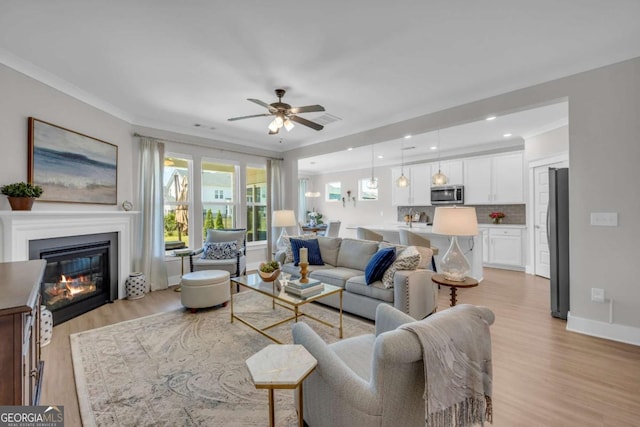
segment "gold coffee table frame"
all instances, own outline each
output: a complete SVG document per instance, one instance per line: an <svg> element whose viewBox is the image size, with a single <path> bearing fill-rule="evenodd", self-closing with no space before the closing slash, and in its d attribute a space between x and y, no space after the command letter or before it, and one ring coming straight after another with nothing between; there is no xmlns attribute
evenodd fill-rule
<svg viewBox="0 0 640 427"><path fill-rule="evenodd" d="M339 332L339 338L343 339L343 289L339 287L327 284L324 284L324 290L319 294L306 298L300 298L285 292L276 288L276 281L269 283L263 282L258 274L251 274L251 275L236 277L230 279L230 288L231 292L230 305L230 318L232 323L237 320L275 342L281 344L283 343L265 331L292 320L297 322L300 317L307 317L327 326L333 328L338 328ZM238 285L266 296L272 298L272 309L277 305L293 312L291 316L261 328L242 318L235 314L234 309L234 298L233 287L234 283ZM311 315L300 310L300 307L309 303L334 294L339 294L339 323L338 325L327 322Z"/></svg>

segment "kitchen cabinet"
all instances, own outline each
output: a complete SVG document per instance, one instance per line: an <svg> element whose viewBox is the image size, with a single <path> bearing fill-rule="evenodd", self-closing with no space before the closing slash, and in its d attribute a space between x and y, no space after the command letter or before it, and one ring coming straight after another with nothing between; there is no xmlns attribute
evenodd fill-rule
<svg viewBox="0 0 640 427"><path fill-rule="evenodd" d="M517 228L503 228L499 226L488 228L488 233L483 233L483 250L485 243L485 237L489 236L486 241L487 257L483 262L491 266L516 269L520 270L524 268L523 245L523 229Z"/></svg>
<svg viewBox="0 0 640 427"><path fill-rule="evenodd" d="M490 229L486 228L479 227L479 234L481 237L483 248L483 264L485 264L489 263L489 230Z"/></svg>
<svg viewBox="0 0 640 427"><path fill-rule="evenodd" d="M402 188L397 186L396 182L402 173L402 168L398 167L392 168L391 172L392 180L392 204L396 206L430 206L430 177L431 169L429 164L419 164L404 167L404 174L410 181L410 186Z"/></svg>
<svg viewBox="0 0 640 427"><path fill-rule="evenodd" d="M465 159L464 166L465 204L505 204L524 203L524 173L523 152L505 154Z"/></svg>
<svg viewBox="0 0 640 427"><path fill-rule="evenodd" d="M440 170L447 178L447 185L464 185L463 174L463 160L457 160L455 161L441 161L439 166L438 162L431 164L431 177L435 174Z"/></svg>

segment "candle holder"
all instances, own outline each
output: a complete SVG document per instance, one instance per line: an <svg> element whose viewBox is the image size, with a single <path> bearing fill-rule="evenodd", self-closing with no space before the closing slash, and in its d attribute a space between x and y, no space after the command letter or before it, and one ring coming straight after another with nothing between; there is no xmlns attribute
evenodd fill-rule
<svg viewBox="0 0 640 427"><path fill-rule="evenodd" d="M308 283L309 281L309 279L307 277L308 269L307 271L308 263L299 262L300 270L301 277L300 282L301 283Z"/></svg>

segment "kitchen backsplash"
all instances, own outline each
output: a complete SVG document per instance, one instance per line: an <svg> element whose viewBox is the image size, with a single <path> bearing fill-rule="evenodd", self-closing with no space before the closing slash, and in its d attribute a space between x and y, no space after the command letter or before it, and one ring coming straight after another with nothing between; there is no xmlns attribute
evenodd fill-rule
<svg viewBox="0 0 640 427"><path fill-rule="evenodd" d="M502 224L509 224L526 225L526 204L518 204L516 205L510 204L508 205L463 205L467 207L471 206L476 208L476 212L479 224L491 224L492 220L489 215L493 212L503 212L505 216L502 221ZM397 221L404 221L404 216L409 214L410 212L414 214L420 213L420 222L432 222L435 210L435 206L399 206L397 210Z"/></svg>

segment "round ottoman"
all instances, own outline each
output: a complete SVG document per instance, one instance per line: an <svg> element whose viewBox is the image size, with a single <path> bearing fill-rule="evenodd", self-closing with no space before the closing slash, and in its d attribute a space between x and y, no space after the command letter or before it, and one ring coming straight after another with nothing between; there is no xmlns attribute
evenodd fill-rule
<svg viewBox="0 0 640 427"><path fill-rule="evenodd" d="M229 272L218 270L204 270L188 273L182 276L181 289L181 301L184 306L195 312L198 308L211 307L222 304L225 305L230 299L230 277Z"/></svg>

